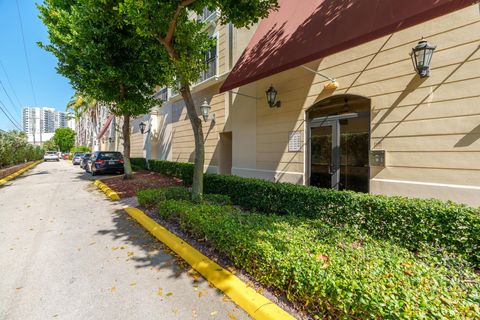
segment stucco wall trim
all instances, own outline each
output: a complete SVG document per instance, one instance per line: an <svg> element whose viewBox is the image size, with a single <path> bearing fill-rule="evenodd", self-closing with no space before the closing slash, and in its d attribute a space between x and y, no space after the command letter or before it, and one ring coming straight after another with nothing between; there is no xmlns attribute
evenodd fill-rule
<svg viewBox="0 0 480 320"><path fill-rule="evenodd" d="M259 169L232 167L232 174L237 175L242 177L262 179L277 182L286 182L299 184L303 184L303 173L299 172L279 171Z"/></svg>
<svg viewBox="0 0 480 320"><path fill-rule="evenodd" d="M381 179L376 179L374 178L370 180L373 181L377 181L395 183L411 184L418 185L432 186L443 187L453 188L466 189L470 189L479 190L480 192L480 186L463 185L449 184L435 183L425 182L411 181L401 180Z"/></svg>
<svg viewBox="0 0 480 320"><path fill-rule="evenodd" d="M430 198L435 198L443 200L451 200L459 203L463 203L475 207L480 205L480 186L448 184L424 182L400 180L381 179L377 179L371 179L370 188L370 192L374 194L395 195L399 195L411 197Z"/></svg>

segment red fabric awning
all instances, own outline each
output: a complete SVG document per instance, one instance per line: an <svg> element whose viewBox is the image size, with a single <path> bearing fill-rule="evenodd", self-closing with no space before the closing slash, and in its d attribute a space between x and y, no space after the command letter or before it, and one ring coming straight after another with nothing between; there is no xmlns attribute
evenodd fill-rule
<svg viewBox="0 0 480 320"><path fill-rule="evenodd" d="M97 135L97 139L101 139L106 132L114 117L114 115L109 115L109 116L106 121L99 133Z"/></svg>
<svg viewBox="0 0 480 320"><path fill-rule="evenodd" d="M474 0L303 0L299 1L291 0L279 0L280 7L278 11L271 13L268 18L261 21L252 39L219 91L224 92L280 72L338 52L437 17L463 8L473 4Z"/></svg>

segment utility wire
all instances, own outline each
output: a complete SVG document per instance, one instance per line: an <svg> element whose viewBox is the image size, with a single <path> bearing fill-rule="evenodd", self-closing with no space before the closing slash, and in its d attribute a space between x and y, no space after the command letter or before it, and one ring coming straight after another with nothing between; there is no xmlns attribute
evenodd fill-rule
<svg viewBox="0 0 480 320"><path fill-rule="evenodd" d="M9 116L2 107L1 105L5 106L4 105L3 103L0 99L0 110L4 113L7 118L18 130L22 131L22 129L16 124L15 123Z"/></svg>
<svg viewBox="0 0 480 320"><path fill-rule="evenodd" d="M9 120L14 122L14 125L21 130L23 129L20 129L22 127L18 121L17 122L14 116L13 116L3 102L0 99L0 103L3 107L4 113L6 112L9 116Z"/></svg>
<svg viewBox="0 0 480 320"><path fill-rule="evenodd" d="M5 93L10 102L12 107L14 108L12 109L15 109L15 105L13 101L5 88L2 81L0 79L0 85ZM18 109L19 113L20 116L21 114L20 109Z"/></svg>
<svg viewBox="0 0 480 320"><path fill-rule="evenodd" d="M10 88L20 107L20 110L23 105L19 99L12 85L8 74L1 60L0 61L0 66L2 69L6 77L7 83L8 83Z"/></svg>
<svg viewBox="0 0 480 320"><path fill-rule="evenodd" d="M0 99L0 103L2 104L6 111L15 122L17 125L21 127L20 122L18 122L16 118L12 114L3 102Z"/></svg>
<svg viewBox="0 0 480 320"><path fill-rule="evenodd" d="M29 61L27 53L26 45L23 27L19 4L18 0L16 0L16 3L19 20L21 29L21 32L25 56L27 68L29 76L30 84L33 95L35 106L39 106L37 104L36 96L33 84L32 78Z"/></svg>

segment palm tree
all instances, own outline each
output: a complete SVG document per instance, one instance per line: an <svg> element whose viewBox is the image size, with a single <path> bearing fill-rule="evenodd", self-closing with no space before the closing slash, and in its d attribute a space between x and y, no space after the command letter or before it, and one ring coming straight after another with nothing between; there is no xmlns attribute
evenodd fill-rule
<svg viewBox="0 0 480 320"><path fill-rule="evenodd" d="M78 92L76 92L71 98L66 107L67 111L69 110L73 111L75 118L78 119L86 112L92 113L93 110L94 112L97 107L97 100L94 99L88 96L82 94ZM93 113L96 114L96 112Z"/></svg>
<svg viewBox="0 0 480 320"><path fill-rule="evenodd" d="M82 116L87 116L90 120L91 125L89 129L87 141L91 138L92 148L94 144L93 141L96 137L98 132L97 127L97 123L99 107L99 104L97 100L87 95L85 95L79 92L76 92L67 104L66 108L67 112L69 110L73 111L75 119L79 120Z"/></svg>

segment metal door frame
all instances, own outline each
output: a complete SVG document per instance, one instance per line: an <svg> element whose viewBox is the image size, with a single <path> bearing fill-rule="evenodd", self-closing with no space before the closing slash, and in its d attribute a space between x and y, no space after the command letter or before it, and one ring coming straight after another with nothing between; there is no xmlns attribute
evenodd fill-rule
<svg viewBox="0 0 480 320"><path fill-rule="evenodd" d="M365 117L369 117L371 112L359 112L357 113L352 113L337 115L314 118L308 124L307 140L308 154L308 163L306 169L307 169L308 185L310 185L311 177L311 162L312 164L311 155L311 132L312 128L332 126L332 154L331 165L333 173L331 179L331 188L338 190L340 182L340 142L341 134L339 121L345 119ZM370 134L370 127L369 132Z"/></svg>

